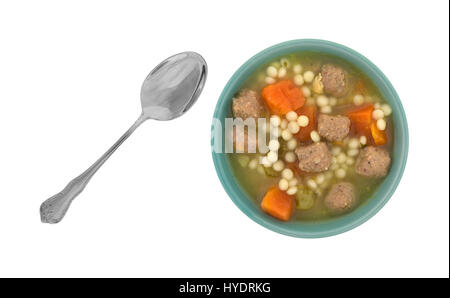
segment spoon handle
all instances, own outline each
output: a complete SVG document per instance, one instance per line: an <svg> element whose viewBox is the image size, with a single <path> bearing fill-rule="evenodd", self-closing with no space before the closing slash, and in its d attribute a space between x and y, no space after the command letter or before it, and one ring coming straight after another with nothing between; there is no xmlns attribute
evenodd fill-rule
<svg viewBox="0 0 450 298"><path fill-rule="evenodd" d="M71 203L76 196L81 193L91 178L103 164L112 154L134 131L138 126L146 120L146 119L142 114L137 120L114 144L111 148L107 151L92 165L88 169L68 183L66 187L60 192L43 202L40 207L41 222L46 223L54 224L61 221L65 215Z"/></svg>

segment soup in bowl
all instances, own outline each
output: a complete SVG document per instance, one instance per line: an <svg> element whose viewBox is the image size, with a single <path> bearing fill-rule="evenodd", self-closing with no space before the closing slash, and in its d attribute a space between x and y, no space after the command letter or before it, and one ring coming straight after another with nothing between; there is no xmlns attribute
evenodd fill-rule
<svg viewBox="0 0 450 298"><path fill-rule="evenodd" d="M231 78L221 95L214 114L212 146L215 167L223 186L236 205L253 220L270 229L287 235L301 237L322 237L344 232L362 223L375 214L390 198L399 182L405 166L408 147L408 133L406 119L401 103L393 87L378 68L361 55L342 45L320 40L294 40L271 47L252 57Z"/></svg>

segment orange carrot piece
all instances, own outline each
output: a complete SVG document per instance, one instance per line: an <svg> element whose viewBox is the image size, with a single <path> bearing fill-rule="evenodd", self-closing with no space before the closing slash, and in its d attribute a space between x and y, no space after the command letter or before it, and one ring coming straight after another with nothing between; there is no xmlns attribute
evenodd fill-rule
<svg viewBox="0 0 450 298"><path fill-rule="evenodd" d="M379 130L377 126L375 121L374 120L371 124L370 128L371 130L371 134L375 145L379 146L383 145L387 143L387 136L385 131L383 130Z"/></svg>
<svg viewBox="0 0 450 298"><path fill-rule="evenodd" d="M357 134L361 134L363 135L370 136L371 132L370 128L372 121L372 113L374 109L373 103L360 107L351 110L347 112L347 116L349 117L354 128Z"/></svg>
<svg viewBox="0 0 450 298"><path fill-rule="evenodd" d="M304 142L310 140L310 132L316 129L316 109L314 105L306 105L296 111L298 115L304 115L308 117L309 121L308 126L304 127L301 127L299 131L295 136L297 138L301 141Z"/></svg>
<svg viewBox="0 0 450 298"><path fill-rule="evenodd" d="M283 221L288 221L290 218L294 209L294 198L278 188L279 187L272 186L267 192L264 197L261 203L261 207L263 211L274 217Z"/></svg>
<svg viewBox="0 0 450 298"><path fill-rule="evenodd" d="M262 90L261 95L272 114L284 115L290 111L298 109L304 105L305 99L301 90L290 80L285 80L272 84L268 85Z"/></svg>

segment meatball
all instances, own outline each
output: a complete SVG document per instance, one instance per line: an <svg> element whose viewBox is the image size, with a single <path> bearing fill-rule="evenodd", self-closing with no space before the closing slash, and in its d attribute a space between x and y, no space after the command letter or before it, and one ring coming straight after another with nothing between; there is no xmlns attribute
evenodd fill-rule
<svg viewBox="0 0 450 298"><path fill-rule="evenodd" d="M331 64L324 64L321 69L322 81L324 88L324 92L333 96L340 97L344 96L347 92L348 88L347 75L345 71L341 68Z"/></svg>
<svg viewBox="0 0 450 298"><path fill-rule="evenodd" d="M239 117L243 119L252 118L260 118L264 116L264 110L265 112L264 106L259 97L258 93L252 90L246 89L241 91L238 96L233 99L232 108L233 113L234 117Z"/></svg>
<svg viewBox="0 0 450 298"><path fill-rule="evenodd" d="M321 142L305 146L298 147L295 151L299 161L298 165L300 169L305 172L320 172L324 171L328 169L331 163L332 157L330 153L326 144Z"/></svg>
<svg viewBox="0 0 450 298"><path fill-rule="evenodd" d="M342 212L346 211L350 209L354 206L356 202L355 187L351 183L347 182L341 182L334 185L330 190L324 200L324 203L327 208L335 212Z"/></svg>
<svg viewBox="0 0 450 298"><path fill-rule="evenodd" d="M318 131L319 135L323 137L329 141L340 141L345 138L348 134L350 129L350 120L348 117L340 115L335 116L331 116L323 114L318 116Z"/></svg>
<svg viewBox="0 0 450 298"><path fill-rule="evenodd" d="M391 160L388 152L384 149L372 146L368 146L361 151L356 161L355 168L355 172L363 176L370 177L383 177L387 175L388 170Z"/></svg>

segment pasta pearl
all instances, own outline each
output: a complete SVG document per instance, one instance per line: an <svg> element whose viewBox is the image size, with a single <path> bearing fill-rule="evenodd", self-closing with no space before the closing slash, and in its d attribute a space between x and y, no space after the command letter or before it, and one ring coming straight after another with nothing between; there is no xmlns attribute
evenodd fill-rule
<svg viewBox="0 0 450 298"><path fill-rule="evenodd" d="M258 165L258 160L256 159L252 159L249 163L248 167L251 169L256 169Z"/></svg>
<svg viewBox="0 0 450 298"><path fill-rule="evenodd" d="M296 158L296 156L294 152L288 152L285 154L285 158L286 162L293 163L291 162L295 162Z"/></svg>
<svg viewBox="0 0 450 298"><path fill-rule="evenodd" d="M261 164L265 167L269 167L273 164L268 160L267 156L265 156L261 158Z"/></svg>
<svg viewBox="0 0 450 298"><path fill-rule="evenodd" d="M300 128L296 121L291 121L290 123L289 121L288 127L289 131L293 134L294 134L298 133Z"/></svg>
<svg viewBox="0 0 450 298"><path fill-rule="evenodd" d="M313 80L315 75L314 74L312 71L306 71L303 75L304 81L308 83L311 83Z"/></svg>
<svg viewBox="0 0 450 298"><path fill-rule="evenodd" d="M302 92L305 97L309 97L311 96L311 92L309 88L307 86L303 86L301 90L302 90Z"/></svg>
<svg viewBox="0 0 450 298"><path fill-rule="evenodd" d="M318 96L316 101L318 106L321 107L327 106L329 102L329 100L326 96L322 95Z"/></svg>
<svg viewBox="0 0 450 298"><path fill-rule="evenodd" d="M288 189L286 192L288 195L293 195L297 193L298 188L295 186L293 186L289 188Z"/></svg>
<svg viewBox="0 0 450 298"><path fill-rule="evenodd" d="M307 182L307 186L311 188L312 189L316 189L317 187L317 185L315 181L311 179L310 178Z"/></svg>
<svg viewBox="0 0 450 298"><path fill-rule="evenodd" d="M325 177L324 174L320 174L316 176L315 180L317 184L321 184L325 181Z"/></svg>
<svg viewBox="0 0 450 298"><path fill-rule="evenodd" d="M283 78L285 75L286 77L287 71L285 67L281 67L278 72L278 76L279 78Z"/></svg>
<svg viewBox="0 0 450 298"><path fill-rule="evenodd" d="M384 117L384 113L383 111L379 109L375 109L372 113L372 118L375 120L382 119Z"/></svg>
<svg viewBox="0 0 450 298"><path fill-rule="evenodd" d="M341 151L341 148L339 147L333 147L331 151L331 152L333 156L337 156Z"/></svg>
<svg viewBox="0 0 450 298"><path fill-rule="evenodd" d="M362 145L366 145L367 141L367 140L366 136L361 136L360 138L360 142Z"/></svg>
<svg viewBox="0 0 450 298"><path fill-rule="evenodd" d="M364 101L364 97L362 95L358 94L354 96L353 101L355 105L361 105Z"/></svg>
<svg viewBox="0 0 450 298"><path fill-rule="evenodd" d="M320 140L320 136L317 131L313 130L312 132L311 130L310 136L312 141L315 142L319 142Z"/></svg>
<svg viewBox="0 0 450 298"><path fill-rule="evenodd" d="M283 178L289 180L293 178L293 171L290 169L287 168L283 170L281 174Z"/></svg>
<svg viewBox="0 0 450 298"><path fill-rule="evenodd" d="M268 155L267 153L267 158L270 163L273 163L277 161L278 159L278 155L277 153L273 151L269 151Z"/></svg>
<svg viewBox="0 0 450 298"><path fill-rule="evenodd" d="M350 139L350 140L348 144L348 147L352 149L356 149L359 148L360 144L359 140L355 138L354 138Z"/></svg>
<svg viewBox="0 0 450 298"><path fill-rule="evenodd" d="M292 139L287 142L287 147L289 150L293 150L295 149L297 145L297 142L294 138Z"/></svg>
<svg viewBox="0 0 450 298"><path fill-rule="evenodd" d="M281 121L280 125L281 129L286 129L288 124L288 121L285 119L281 120Z"/></svg>
<svg viewBox="0 0 450 298"><path fill-rule="evenodd" d="M378 119L376 123L377 128L380 130L384 131L386 128L386 121L383 119Z"/></svg>
<svg viewBox="0 0 450 298"><path fill-rule="evenodd" d="M278 72L277 68L273 66L269 66L268 68L267 66L266 73L268 77L276 78L275 77L277 76Z"/></svg>
<svg viewBox="0 0 450 298"><path fill-rule="evenodd" d="M336 158L338 163L340 163L340 164L345 162L347 157L346 158L346 154L342 152L338 154Z"/></svg>
<svg viewBox="0 0 450 298"><path fill-rule="evenodd" d="M275 171L280 172L284 169L284 162L281 160L279 160L275 162L272 166Z"/></svg>
<svg viewBox="0 0 450 298"><path fill-rule="evenodd" d="M341 179L345 177L346 175L346 171L344 169L340 168L339 170L338 168L335 172L336 177Z"/></svg>
<svg viewBox="0 0 450 298"><path fill-rule="evenodd" d="M292 139L292 134L288 129L284 129L281 134L281 137L286 141L290 141L288 140Z"/></svg>
<svg viewBox="0 0 450 298"><path fill-rule="evenodd" d="M300 115L297 120L297 124L301 127L304 127L308 126L309 122L309 118L308 117L304 115Z"/></svg>
<svg viewBox="0 0 450 298"><path fill-rule="evenodd" d="M392 112L392 108L387 104L383 104L382 106L381 104L381 108L383 111L385 116L389 116Z"/></svg>
<svg viewBox="0 0 450 298"><path fill-rule="evenodd" d="M277 151L279 149L280 145L279 141L275 139L269 141L269 145L268 146L269 150L273 151Z"/></svg>
<svg viewBox="0 0 450 298"><path fill-rule="evenodd" d="M298 74L302 72L302 66L299 64L295 64L297 65L294 65L293 69L294 73Z"/></svg>
<svg viewBox="0 0 450 298"><path fill-rule="evenodd" d="M297 113L295 111L291 111L286 114L286 119L289 121L296 121L298 117Z"/></svg>
<svg viewBox="0 0 450 298"><path fill-rule="evenodd" d="M299 86L303 85L304 83L304 79L302 75L300 74L298 74L294 76L294 83Z"/></svg>
<svg viewBox="0 0 450 298"><path fill-rule="evenodd" d="M359 151L358 149L350 149L347 151L347 155L351 157L354 157L358 155Z"/></svg>
<svg viewBox="0 0 450 298"><path fill-rule="evenodd" d="M288 180L284 179L282 179L280 180L278 185L280 190L286 191L289 187L289 185Z"/></svg>
<svg viewBox="0 0 450 298"><path fill-rule="evenodd" d="M333 164L336 164L337 163L337 159L334 155L331 160L332 165Z"/></svg>
<svg viewBox="0 0 450 298"><path fill-rule="evenodd" d="M271 116L270 120L270 124L275 127L276 127L280 126L281 122L281 118L279 116L275 115L274 115L272 116Z"/></svg>
<svg viewBox="0 0 450 298"><path fill-rule="evenodd" d="M346 163L348 165L353 165L355 161L354 158L349 156L348 158L347 156Z"/></svg>

